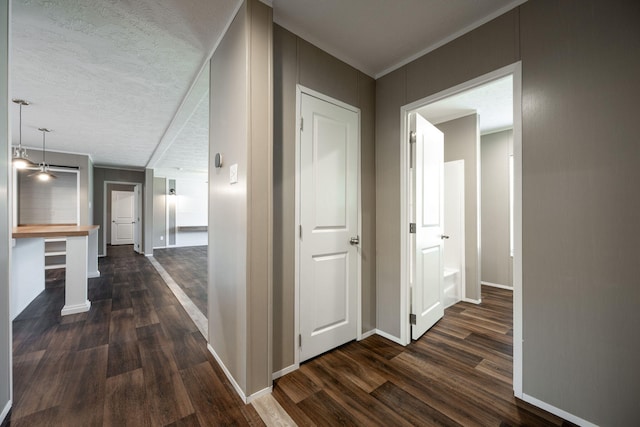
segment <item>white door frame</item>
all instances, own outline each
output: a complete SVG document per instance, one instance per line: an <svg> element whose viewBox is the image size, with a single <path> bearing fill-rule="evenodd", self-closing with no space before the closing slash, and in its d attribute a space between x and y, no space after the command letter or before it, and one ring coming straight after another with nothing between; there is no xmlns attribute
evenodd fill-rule
<svg viewBox="0 0 640 427"><path fill-rule="evenodd" d="M410 251L408 202L409 202L409 141L408 119L409 113L418 108L486 83L509 75L513 75L513 88L514 118L513 129L514 159L514 237L513 290L513 334L513 383L514 395L519 398L523 397L522 384L523 341L522 308L522 114L521 109L522 85L521 62L517 62L401 107L400 117L401 121L400 160L400 197L401 225L399 230L401 238L401 276L400 291L401 295L400 320L401 331L400 336L400 344L407 345L411 342L409 322L410 295L409 288L409 255Z"/></svg>
<svg viewBox="0 0 640 427"><path fill-rule="evenodd" d="M103 253L102 257L107 255L107 190L108 184L117 185L131 185L135 187L133 191L139 193L136 197L136 205L135 207L137 215L140 219L137 230L135 231L136 235L134 239L134 252L135 250L135 241L137 241L140 247L138 253L145 253L142 249L142 232L144 224L144 217L142 214L142 197L143 183L126 181L116 181L109 180L104 181L103 190L103 225L102 229L103 239L103 243L102 247Z"/></svg>
<svg viewBox="0 0 640 427"><path fill-rule="evenodd" d="M300 349L298 337L300 333L300 309L299 305L300 287L300 261L299 257L300 243L299 237L300 221L300 174L301 170L300 157L300 140L301 106L302 94L306 94L336 105L356 113L358 118L358 127L357 150L358 154L357 169L357 200L358 236L360 236L360 244L357 251L357 309L356 318L357 340L362 340L361 311L361 249L363 240L362 235L361 183L361 118L360 109L298 84L296 84L296 112L295 167L295 250L294 299L295 304L294 313L294 334L292 338L294 345L294 369L299 367L300 361Z"/></svg>

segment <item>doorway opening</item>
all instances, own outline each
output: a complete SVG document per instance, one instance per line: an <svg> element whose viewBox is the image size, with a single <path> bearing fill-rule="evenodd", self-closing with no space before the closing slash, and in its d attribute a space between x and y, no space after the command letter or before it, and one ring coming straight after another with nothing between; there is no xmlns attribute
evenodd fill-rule
<svg viewBox="0 0 640 427"><path fill-rule="evenodd" d="M480 178L480 136L478 111L439 111L440 117L435 119L437 113L430 108L442 101L475 89L480 93L489 83L506 82L510 90L511 100L508 108L512 114L511 124L513 145L512 160L507 159L512 178L512 185L507 184L511 195L511 223L506 226L512 230L509 237L510 254L513 258L510 274L513 288L513 385L515 397L522 397L522 152L521 129L521 63L515 63L402 107L401 152L401 215L403 219L401 229L401 344L410 344L415 314L416 294L434 296L436 291L441 295L440 304L444 304L444 266L440 267L437 284L433 280L427 285L435 288L424 292L416 288L425 284L415 281L415 265L420 254L415 243L419 236L414 237L413 231L420 228L413 224L425 218L415 218L416 206L412 204L415 190L413 164L418 160L417 145L408 141L415 141L413 123L418 116L439 120L441 130L444 126L441 122L466 121L476 125L475 141L471 149L475 155L465 159L464 172L465 198L464 202L465 222L465 251L463 273L465 285L461 290L461 300L480 304L481 265ZM441 236L445 241L449 233L441 230ZM433 305L437 302L434 298L426 303ZM435 261L430 263L431 268L437 268ZM444 155L441 161L444 166ZM427 221L423 225L432 224Z"/></svg>
<svg viewBox="0 0 640 427"><path fill-rule="evenodd" d="M107 256L107 244L114 245L113 239L116 239L115 245L132 245L133 251L142 255L142 232L143 228L142 207L142 183L132 182L110 181L104 181L103 220L104 227L102 231L103 235L103 242L102 253ZM122 232L120 236L117 235L119 229ZM114 195L117 200L114 207ZM116 217L114 217L114 208L116 211ZM118 195L123 196L118 199Z"/></svg>

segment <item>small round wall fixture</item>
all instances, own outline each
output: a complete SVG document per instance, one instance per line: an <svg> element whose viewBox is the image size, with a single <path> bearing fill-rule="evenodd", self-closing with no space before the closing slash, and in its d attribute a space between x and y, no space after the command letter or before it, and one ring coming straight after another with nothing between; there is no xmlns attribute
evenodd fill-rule
<svg viewBox="0 0 640 427"><path fill-rule="evenodd" d="M222 157L221 153L216 153L214 159L214 164L215 168L221 168L222 166Z"/></svg>

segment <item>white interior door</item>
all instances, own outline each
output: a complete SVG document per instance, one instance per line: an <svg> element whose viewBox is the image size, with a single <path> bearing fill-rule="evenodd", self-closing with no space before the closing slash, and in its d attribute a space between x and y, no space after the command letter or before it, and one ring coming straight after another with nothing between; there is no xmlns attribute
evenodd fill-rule
<svg viewBox="0 0 640 427"><path fill-rule="evenodd" d="M443 272L443 204L444 137L443 133L421 116L415 113L415 120L411 120L411 126L416 135L415 154L414 215L415 227L414 254L414 269L412 288L412 313L415 317L411 330L412 339L418 339L444 315Z"/></svg>
<svg viewBox="0 0 640 427"><path fill-rule="evenodd" d="M116 245L133 244L136 220L136 200L134 191L112 191L112 202L111 209L112 213L111 236L111 244Z"/></svg>
<svg viewBox="0 0 640 427"><path fill-rule="evenodd" d="M359 116L357 112L325 101L303 93L300 99L302 123L300 134L300 168L299 207L300 217L299 266L300 362L357 338L357 316L358 250L358 168L359 146Z"/></svg>
<svg viewBox="0 0 640 427"><path fill-rule="evenodd" d="M134 204L135 208L134 227L134 251L138 253L143 253L141 245L142 239L142 228L141 223L140 212L142 212L142 195L141 197L142 185L140 184L136 184L134 190Z"/></svg>

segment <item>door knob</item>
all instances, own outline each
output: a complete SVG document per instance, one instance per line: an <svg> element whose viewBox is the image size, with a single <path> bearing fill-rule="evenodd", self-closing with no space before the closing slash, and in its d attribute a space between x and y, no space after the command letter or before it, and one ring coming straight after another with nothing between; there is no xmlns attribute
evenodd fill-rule
<svg viewBox="0 0 640 427"><path fill-rule="evenodd" d="M441 235L441 239L449 239L450 237L451 236L445 235Z"/></svg>
<svg viewBox="0 0 640 427"><path fill-rule="evenodd" d="M353 245L358 245L359 243L359 236L355 236L350 238L350 244Z"/></svg>

